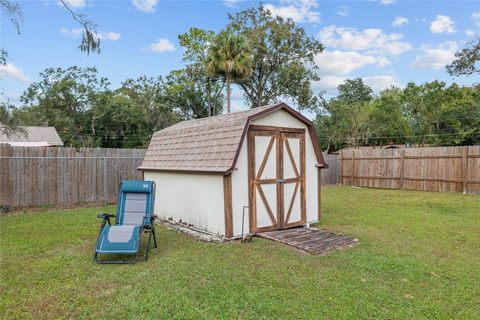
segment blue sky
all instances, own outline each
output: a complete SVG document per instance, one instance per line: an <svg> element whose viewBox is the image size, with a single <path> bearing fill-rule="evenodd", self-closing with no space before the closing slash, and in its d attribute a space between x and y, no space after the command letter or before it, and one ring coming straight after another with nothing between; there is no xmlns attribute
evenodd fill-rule
<svg viewBox="0 0 480 320"><path fill-rule="evenodd" d="M218 31L224 27L228 21L227 14L258 5L258 2L233 0L217 1L174 1L152 0L111 1L67 0L76 12L85 14L98 25L97 29L102 40L102 53L88 56L78 51L78 25L56 1L39 1L18 1L24 12L24 18L21 24L21 35L17 34L11 23L3 13L1 17L0 45L8 50L10 56L7 66L0 67L1 86L4 92L3 98L17 103L19 97L31 82L38 80L38 73L48 67L95 66L101 75L110 79L113 88L128 78L136 78L142 75L155 76L167 74L170 70L182 67L182 48L178 45L177 35L186 32L191 26ZM480 1L325 1L306 0L298 1L267 1L263 2L273 13L294 19L298 26L305 28L307 34L320 40L326 47L326 51L315 59L322 80L312 85L316 91L326 91L328 96L335 94L335 87L347 78L361 77L377 91L392 85L402 86L411 81L419 83L436 79L464 84L471 84L479 80L472 77L452 78L445 72L444 65L451 61L454 53L480 32ZM233 110L244 109L240 92L234 90Z"/></svg>

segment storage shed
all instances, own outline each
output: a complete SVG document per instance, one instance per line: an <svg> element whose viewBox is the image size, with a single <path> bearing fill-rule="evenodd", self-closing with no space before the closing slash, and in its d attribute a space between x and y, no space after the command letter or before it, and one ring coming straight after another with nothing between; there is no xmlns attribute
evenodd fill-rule
<svg viewBox="0 0 480 320"><path fill-rule="evenodd" d="M156 182L155 213L161 218L189 224L197 228L229 238L242 236L242 221L244 226L243 234L288 228L316 222L321 217L320 202L320 169L327 167L320 148L313 123L284 103L280 103L240 112L181 122L155 133L152 138L141 167L145 179Z"/></svg>

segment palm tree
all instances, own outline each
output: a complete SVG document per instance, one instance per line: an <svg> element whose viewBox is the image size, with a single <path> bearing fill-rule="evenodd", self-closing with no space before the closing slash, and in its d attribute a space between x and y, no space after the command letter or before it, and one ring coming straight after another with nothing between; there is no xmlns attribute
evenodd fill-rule
<svg viewBox="0 0 480 320"><path fill-rule="evenodd" d="M226 83L227 109L227 113L230 113L231 107L230 95L231 91L230 87L232 80L240 80L250 76L252 69L252 59L247 39L243 35L230 33L226 31L221 31L215 38L208 51L206 65L207 71L212 77L221 76L225 78Z"/></svg>

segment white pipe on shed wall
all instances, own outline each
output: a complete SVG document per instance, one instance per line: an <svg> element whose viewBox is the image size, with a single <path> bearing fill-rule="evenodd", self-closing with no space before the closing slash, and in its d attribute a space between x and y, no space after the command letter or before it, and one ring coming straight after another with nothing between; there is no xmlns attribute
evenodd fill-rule
<svg viewBox="0 0 480 320"><path fill-rule="evenodd" d="M155 214L160 218L166 219L171 218L176 222L180 221L191 224L197 228L221 235L225 235L224 208L223 183L223 176L218 174L174 173L162 172L144 171L144 180L152 180L156 183Z"/></svg>

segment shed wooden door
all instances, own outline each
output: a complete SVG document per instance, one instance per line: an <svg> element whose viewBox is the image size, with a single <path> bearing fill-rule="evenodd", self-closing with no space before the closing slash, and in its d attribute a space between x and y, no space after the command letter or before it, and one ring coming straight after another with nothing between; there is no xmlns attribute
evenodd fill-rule
<svg viewBox="0 0 480 320"><path fill-rule="evenodd" d="M305 183L305 133L303 129L270 127L262 126L252 126L249 131L248 140L250 212L250 232L257 232L281 229L302 225L306 222Z"/></svg>

